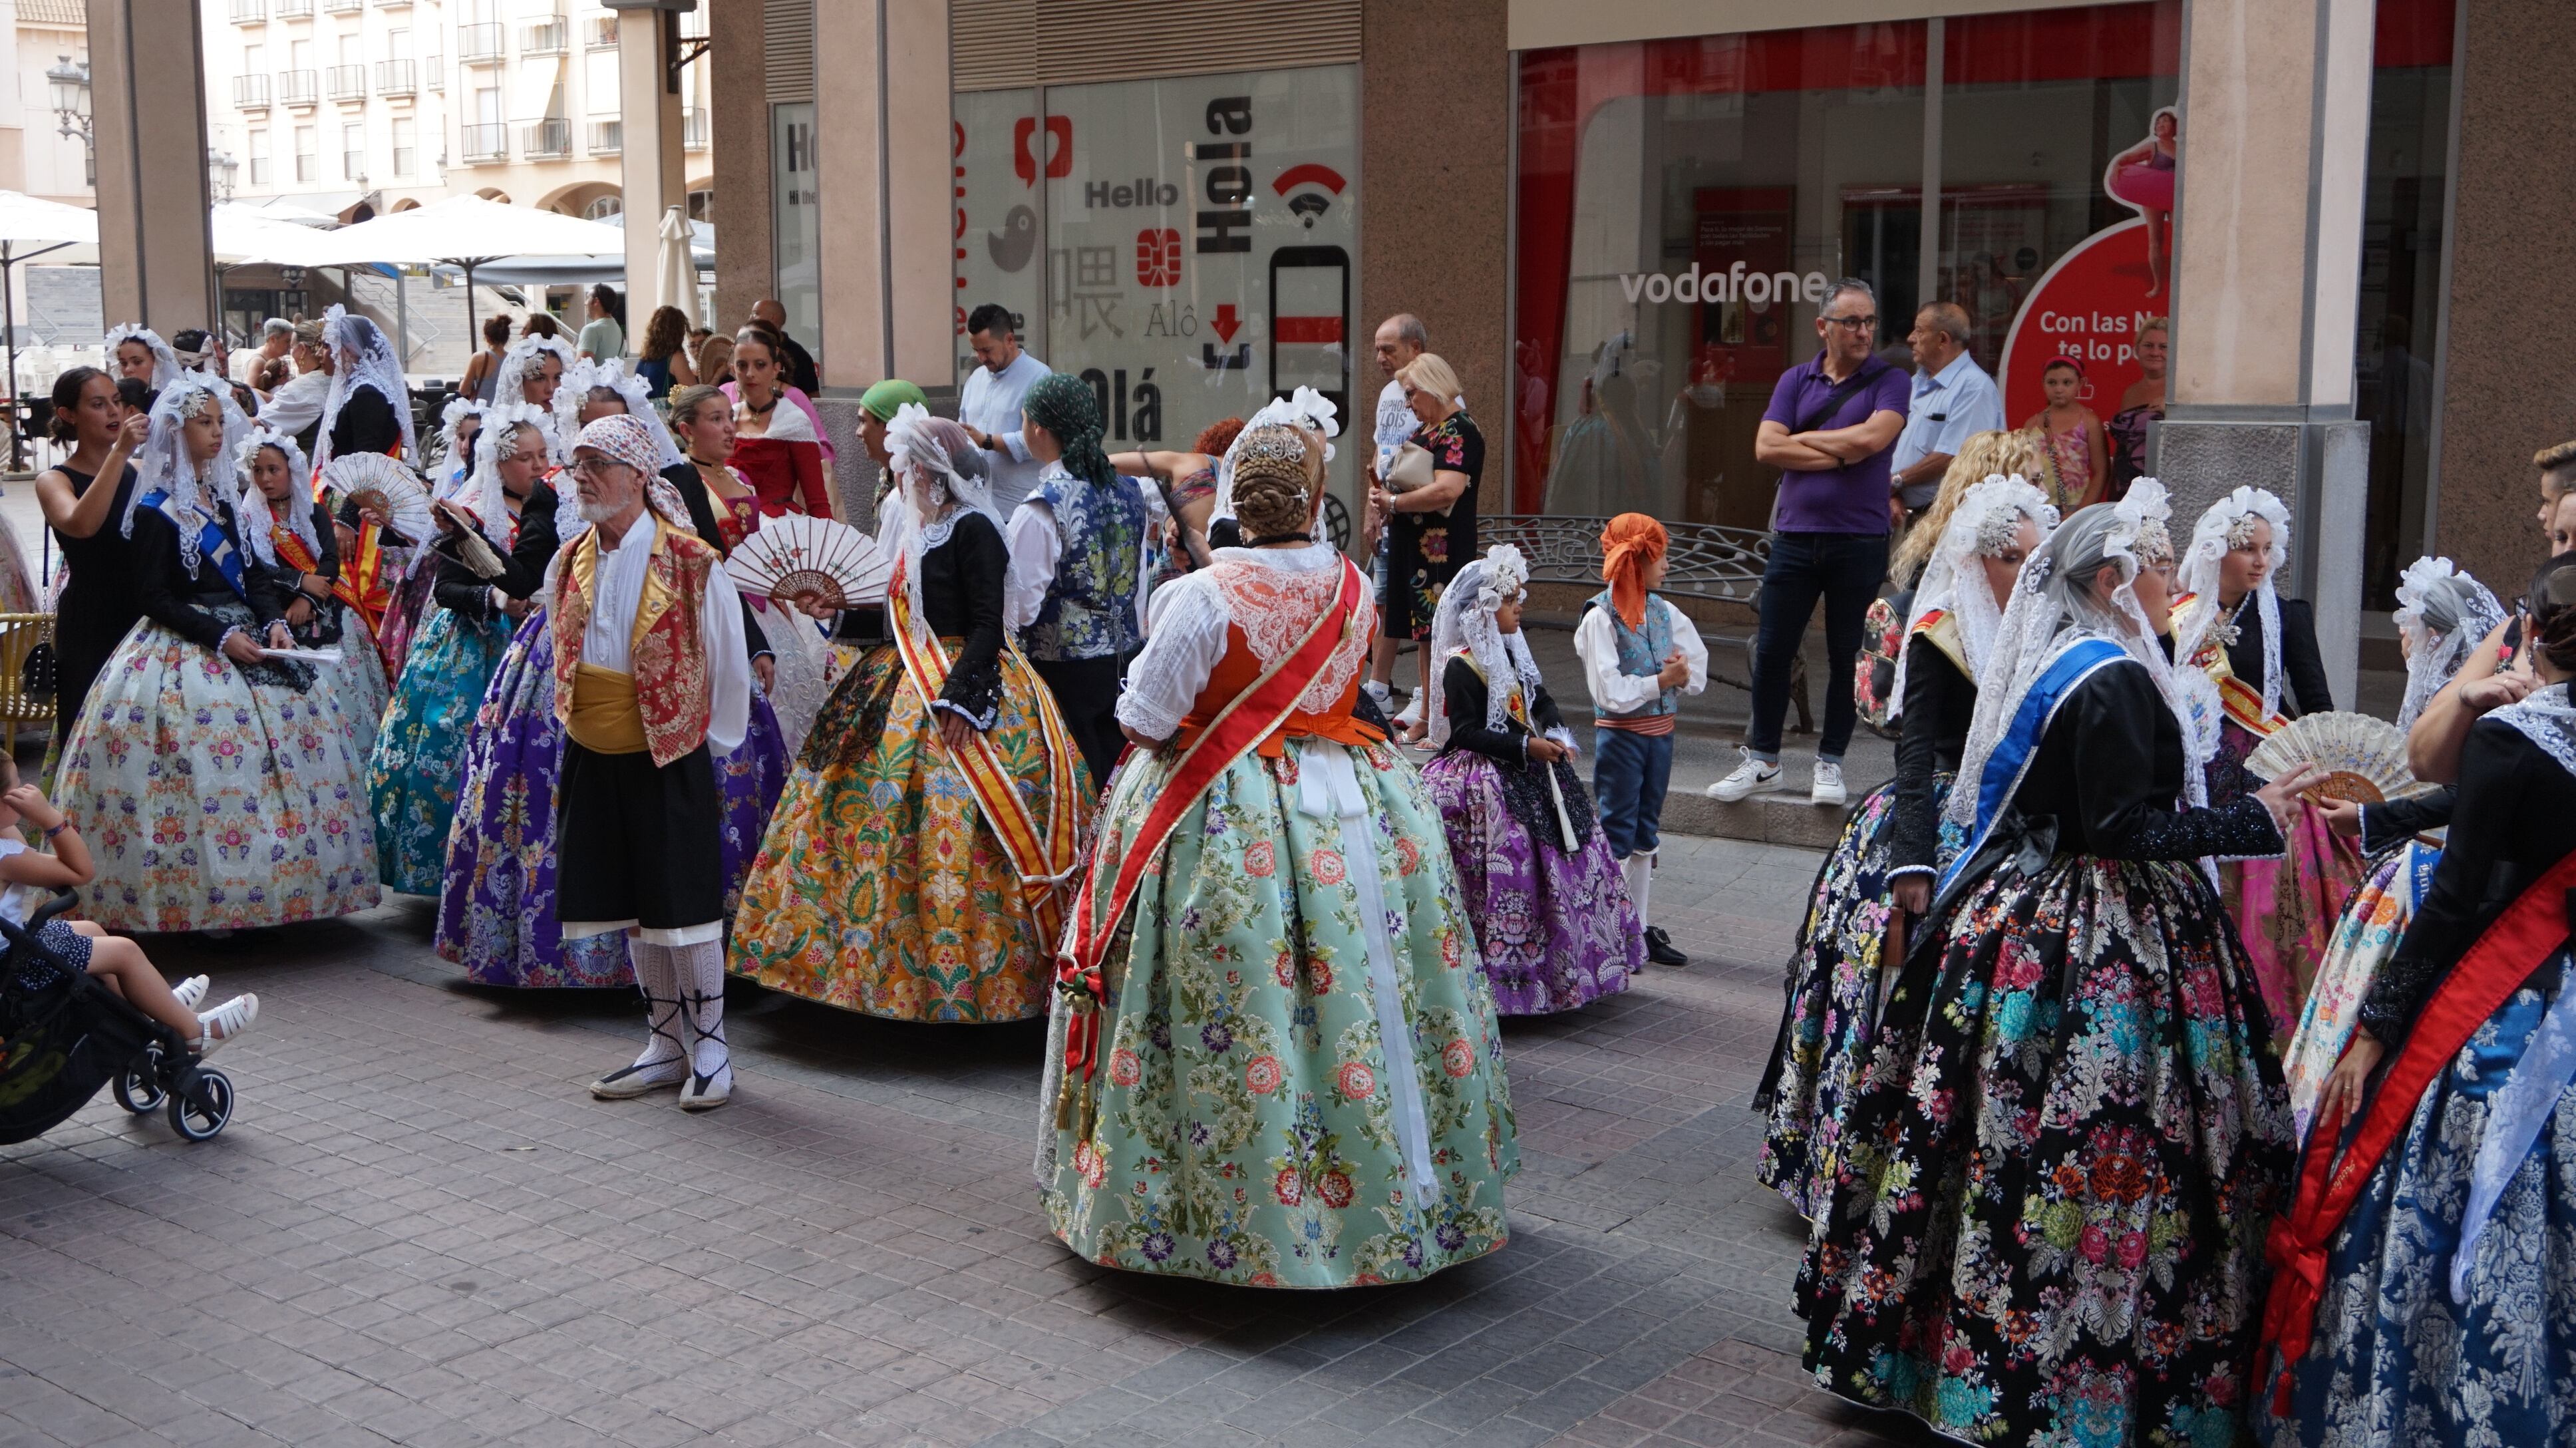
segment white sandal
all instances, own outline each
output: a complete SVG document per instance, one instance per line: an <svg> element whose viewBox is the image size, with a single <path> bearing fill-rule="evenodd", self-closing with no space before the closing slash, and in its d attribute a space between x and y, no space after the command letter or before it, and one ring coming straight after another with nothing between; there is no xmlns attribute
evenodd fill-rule
<svg viewBox="0 0 2576 1448"><path fill-rule="evenodd" d="M201 1032L198 1044L200 1058L210 1055L251 1028L258 1016L258 997L247 993L231 999L212 1011L200 1014Z"/></svg>

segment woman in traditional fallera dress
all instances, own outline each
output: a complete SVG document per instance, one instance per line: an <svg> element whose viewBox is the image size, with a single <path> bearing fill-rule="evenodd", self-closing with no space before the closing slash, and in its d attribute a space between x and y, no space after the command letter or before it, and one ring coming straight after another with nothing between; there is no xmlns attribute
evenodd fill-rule
<svg viewBox="0 0 2576 1448"><path fill-rule="evenodd" d="M1376 622L1363 575L1328 542L1310 541L1322 495L1321 441L1292 428L1247 428L1230 481L1234 509L1250 547L1217 549L1211 565L1165 588L1118 712L1135 752L1118 773L1068 931L1063 990L1052 1018L1037 1173L1052 1228L1080 1256L1107 1266L1263 1287L1329 1288L1417 1279L1501 1249L1507 1238L1503 1187L1520 1165L1496 1016L1434 805L1411 766L1353 711Z"/></svg>
<svg viewBox="0 0 2576 1448"><path fill-rule="evenodd" d="M56 794L88 828L98 876L86 895L87 916L107 928L134 931L232 930L347 914L376 905L379 894L361 757L334 691L318 684L308 664L264 659L261 646L288 647L287 598L243 548L231 501L241 492L233 460L247 426L219 378L187 373L164 387L154 408L136 485L121 524L145 615L101 670L64 749Z"/></svg>
<svg viewBox="0 0 2576 1448"><path fill-rule="evenodd" d="M2263 738L2301 715L2333 709L2308 600L2279 598L2275 585L2290 553L2290 518L2284 505L2268 491L2242 486L2203 513L2177 571L2176 658L2192 661L2191 685L2222 719L2215 750L2205 761L2208 798L2221 806L2253 789L2242 761ZM2277 858L2221 861L2218 886L2254 967L2278 1046L2286 1046L2342 907L2365 873L2356 847L2333 832L2323 811L2302 803L2285 851Z"/></svg>
<svg viewBox="0 0 2576 1448"><path fill-rule="evenodd" d="M898 1019L982 1023L1034 1018L1048 1009L1054 945L1094 792L1050 693L1003 631L1005 549L978 451L962 427L905 403L888 427L887 442L904 491L886 501L906 511L887 520L898 574L886 597L893 642L874 649L834 686L802 753L736 911L731 968L775 989L862 1013Z"/></svg>
<svg viewBox="0 0 2576 1448"><path fill-rule="evenodd" d="M324 685L335 691L358 750L371 752L391 690L362 614L348 606L338 542L340 529L327 503L311 498L305 480L310 475L301 451L290 436L255 432L243 443L236 468L245 481L237 514L250 552L289 600L284 614L296 647L338 652L340 662L316 666Z"/></svg>
<svg viewBox="0 0 2576 1448"><path fill-rule="evenodd" d="M1571 766L1574 744L1519 629L1528 567L1518 549L1505 543L1462 569L1440 600L1432 638L1442 693L1432 708L1429 737L1438 754L1423 770L1423 784L1438 809L1498 1013L1532 1015L1568 1010L1625 990L1645 963L1642 929L1584 790Z"/></svg>
<svg viewBox="0 0 2576 1448"><path fill-rule="evenodd" d="M2284 1075L2299 1136L2305 1140L2318 1092L2340 1058L2361 1005L2377 973L2394 952L2428 889L2442 846L2419 836L2448 826L2456 792L2447 786L2415 798L2371 805L2331 804L2325 810L2337 832L2355 839L2372 870L2340 912L2284 1058ZM2407 665L2407 686L2396 723L2410 730L2428 699L2450 680L2506 615L2492 593L2445 558L2422 558L2401 574L2395 616Z"/></svg>
<svg viewBox="0 0 2576 1448"><path fill-rule="evenodd" d="M370 767L371 790L383 883L407 894L438 895L464 774L468 729L557 544L557 502L541 478L543 437L532 427L516 426L467 510L452 500L436 504L444 533L473 529L503 566L499 574L487 577L451 547L441 547L430 617L414 641L378 736ZM487 420L486 432L500 442L498 425Z"/></svg>
<svg viewBox="0 0 2576 1448"><path fill-rule="evenodd" d="M1823 1387L1867 1405L1907 1410L1952 1437L1995 1443L2230 1444L2241 1432L2267 1225L2286 1194L2291 1129L2248 967L2199 860L2278 849L2290 798L2315 778L2302 769L2224 807L2204 808L2185 742L2194 727L2150 621L2166 618L2163 488L2141 478L2124 501L2082 509L2031 560L1997 630L1947 817L1968 826L1971 844L1947 872L1883 1013L1878 1042L1844 1122L1835 1181L1799 1280L1809 1366Z"/></svg>
<svg viewBox="0 0 2576 1448"><path fill-rule="evenodd" d="M566 734L556 713L555 643L541 593L518 626L474 714L463 759L463 781L454 822L447 836L435 949L480 985L532 988L616 988L633 984L631 959L614 933L564 940L555 904L561 864L555 848L558 798ZM745 736L734 748L710 751L720 801L720 854L724 904L730 912L785 781L787 757L782 730L763 693L756 688L748 703ZM556 418L556 431L574 437L590 421L627 412L643 421L660 458L678 452L647 402L635 413L619 386L582 372L583 404L573 416ZM671 527L691 532L715 526L660 476L647 478L648 509ZM486 429L537 425L532 410L499 407L487 419ZM767 648L755 637L747 638L756 683L771 683ZM565 543L587 526L566 506L557 515Z"/></svg>
<svg viewBox="0 0 2576 1448"><path fill-rule="evenodd" d="M1821 1217L1833 1180L1832 1162L1846 1106L1868 1057L1885 980L1905 955L1906 926L1929 910L1932 882L1964 843L1962 830L1941 820L1977 699L1977 681L2022 565L2057 525L2057 512L2038 488L2016 474L1974 483L1950 510L1916 588L1906 645L1893 691L1901 722L1895 777L1856 803L1817 876L1789 966L1782 1023L1754 1109L1767 1113L1767 1131L1755 1172L1806 1218Z"/></svg>
<svg viewBox="0 0 2576 1448"><path fill-rule="evenodd" d="M2576 879L2576 631L2576 554L2544 566L2530 593L2528 665L2539 687L2473 722L2459 758L2456 810L2429 890L2395 954L2377 974L2346 1053L2320 1094L2295 1208L2277 1230L2263 1369L2281 1371L2268 1402L2272 1442L2311 1445L2560 1445L2576 1435L2576 1202L2576 995L2571 989L2567 899Z"/></svg>

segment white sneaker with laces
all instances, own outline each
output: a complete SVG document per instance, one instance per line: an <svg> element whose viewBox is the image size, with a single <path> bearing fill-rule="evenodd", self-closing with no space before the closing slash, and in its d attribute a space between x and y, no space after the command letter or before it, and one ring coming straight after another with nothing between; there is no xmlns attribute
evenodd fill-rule
<svg viewBox="0 0 2576 1448"><path fill-rule="evenodd" d="M1818 761L1813 770L1810 799L1812 804L1823 806L1841 806L1847 801L1847 792L1843 781L1841 766L1838 762Z"/></svg>
<svg viewBox="0 0 2576 1448"><path fill-rule="evenodd" d="M1383 711L1392 711L1393 707L1391 686L1385 682L1371 679L1364 682L1363 688Z"/></svg>
<svg viewBox="0 0 2576 1448"><path fill-rule="evenodd" d="M1777 764L1765 764L1745 750L1736 769L1725 777L1707 787L1706 796L1722 802L1738 802L1759 789L1771 785L1778 779L1780 771Z"/></svg>

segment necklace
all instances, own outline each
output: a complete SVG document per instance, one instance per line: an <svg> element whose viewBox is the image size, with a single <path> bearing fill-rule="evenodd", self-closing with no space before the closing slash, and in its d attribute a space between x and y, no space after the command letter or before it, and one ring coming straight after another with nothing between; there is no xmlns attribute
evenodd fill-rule
<svg viewBox="0 0 2576 1448"><path fill-rule="evenodd" d="M2253 595L2250 589L2235 605L2225 607L2210 631L2210 639L2222 648L2232 647L2239 641L2241 634L2239 618L2247 602Z"/></svg>
<svg viewBox="0 0 2576 1448"><path fill-rule="evenodd" d="M754 417L765 417L774 411L780 400L780 394L773 394L766 404L755 404L745 400L743 405Z"/></svg>
<svg viewBox="0 0 2576 1448"><path fill-rule="evenodd" d="M1307 531L1292 532L1261 535L1247 539L1244 546L1254 548L1289 542L1311 543L1311 534Z"/></svg>

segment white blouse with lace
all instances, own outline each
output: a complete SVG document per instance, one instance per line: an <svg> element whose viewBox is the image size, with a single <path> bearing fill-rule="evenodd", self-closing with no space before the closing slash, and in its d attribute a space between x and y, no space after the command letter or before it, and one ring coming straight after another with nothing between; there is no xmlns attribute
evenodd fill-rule
<svg viewBox="0 0 2576 1448"><path fill-rule="evenodd" d="M1229 626L1241 626L1256 657L1266 666L1292 651L1318 619L1331 608L1341 584L1342 553L1327 542L1294 549L1215 549L1210 567L1186 575L1154 592L1150 635L1130 669L1116 713L1121 723L1157 740L1172 737L1229 650ZM1334 705L1365 663L1375 626L1372 620L1343 639L1299 700L1300 710L1318 713Z"/></svg>

